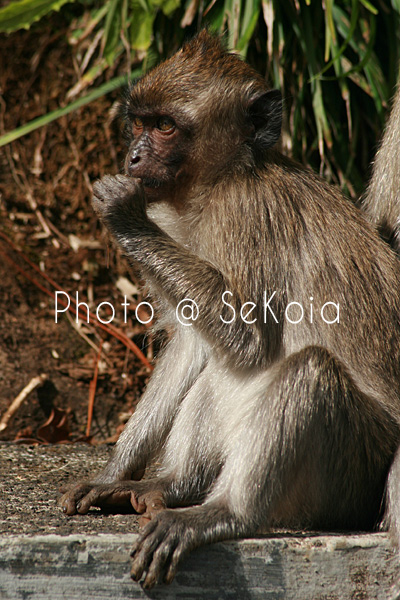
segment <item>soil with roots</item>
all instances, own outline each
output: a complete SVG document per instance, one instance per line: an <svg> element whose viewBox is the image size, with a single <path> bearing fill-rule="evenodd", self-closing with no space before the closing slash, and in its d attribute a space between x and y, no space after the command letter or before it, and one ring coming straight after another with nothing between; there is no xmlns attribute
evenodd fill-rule
<svg viewBox="0 0 400 600"><path fill-rule="evenodd" d="M135 305L142 299L137 274L107 239L91 207L91 183L106 173L118 173L121 169L124 150L119 129L112 121L113 108L121 95L121 89L116 91L1 148L0 157L0 423L14 400L22 393L22 402L9 419L5 428L0 425L0 440L36 443L71 442L84 439L93 443L115 439L138 401L150 372L143 362L123 343L93 322L86 323L86 307L80 306L84 317L77 325L75 312L62 312L61 300L85 302L94 313L101 302L107 302L98 313L103 321L110 320L114 307L115 314L112 324L138 346L151 362L153 357L153 340L149 330L136 320ZM9 36L0 35L0 135L69 103L66 94L77 82L78 76L68 38L67 22L61 14L55 14L25 31L19 31ZM91 427L88 432L87 420L90 386L96 371L97 378ZM121 305L126 294L130 305L126 313ZM57 289L65 293L58 296L57 313L54 293ZM35 385L36 378L43 374L41 385ZM33 389L29 394L26 388L31 383ZM121 73L115 70L108 77Z"/></svg>

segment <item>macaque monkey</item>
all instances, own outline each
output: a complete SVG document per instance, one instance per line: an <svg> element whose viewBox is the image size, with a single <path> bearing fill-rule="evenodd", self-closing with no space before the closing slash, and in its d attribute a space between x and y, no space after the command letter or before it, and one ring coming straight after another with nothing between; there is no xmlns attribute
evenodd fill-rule
<svg viewBox="0 0 400 600"><path fill-rule="evenodd" d="M104 471L91 481L70 487L60 501L66 515L86 514L91 507L132 506L146 524L133 551L132 578L149 588L159 581L171 582L182 557L200 544L253 535L274 527L334 530L375 528L384 517L386 480L400 439L400 263L358 210L335 188L273 149L281 134L281 93L268 90L264 79L237 56L226 52L218 39L204 30L172 57L149 72L130 89L125 108L126 127L130 142L123 175L107 176L94 184L94 207L100 219L127 256L138 265L158 305L161 323L171 334L138 407L125 428ZM162 464L154 479L133 480L156 456Z"/></svg>
<svg viewBox="0 0 400 600"><path fill-rule="evenodd" d="M389 117L381 144L374 161L371 180L362 202L361 207L366 217L377 229L380 235L392 248L400 256L400 84L398 83L391 112ZM398 545L400 548L400 449L396 454L389 475L386 492L386 516L384 525L390 528L396 539ZM397 287L393 293L398 293Z"/></svg>
<svg viewBox="0 0 400 600"><path fill-rule="evenodd" d="M398 86L393 106L380 147L374 160L372 177L369 186L362 203L362 208L368 218L378 230L382 238L386 240L399 255L400 253L400 86Z"/></svg>

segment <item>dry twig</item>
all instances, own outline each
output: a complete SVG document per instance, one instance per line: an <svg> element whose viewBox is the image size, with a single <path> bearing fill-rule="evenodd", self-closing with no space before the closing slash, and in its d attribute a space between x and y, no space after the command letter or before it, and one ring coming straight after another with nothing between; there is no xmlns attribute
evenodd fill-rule
<svg viewBox="0 0 400 600"><path fill-rule="evenodd" d="M12 402L10 406L7 410L3 416L0 421L0 432L4 431L7 427L10 420L33 390L44 383L47 379L47 374L42 374L35 377L29 382Z"/></svg>

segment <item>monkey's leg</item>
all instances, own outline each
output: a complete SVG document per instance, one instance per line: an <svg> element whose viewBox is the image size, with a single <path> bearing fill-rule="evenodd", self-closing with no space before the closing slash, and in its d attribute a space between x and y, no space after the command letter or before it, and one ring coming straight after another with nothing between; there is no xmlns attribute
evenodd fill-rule
<svg viewBox="0 0 400 600"><path fill-rule="evenodd" d="M87 488L83 485L72 490L74 492L72 509L80 514L86 514L92 505L103 508L133 507L142 517L140 521L141 526L162 509L166 507L186 506L204 499L219 471L222 464L221 451L216 441L222 436L218 435L218 410L215 412L213 393L213 378L222 379L215 365L207 365L186 395L177 411L166 445L162 467L156 478L142 481L114 481L110 483L89 484Z"/></svg>
<svg viewBox="0 0 400 600"><path fill-rule="evenodd" d="M217 366L208 364L199 376L179 407L167 441L161 468L156 478L142 481L118 481L111 484L100 484L93 487L79 502L76 507L78 513L86 514L92 505L106 508L112 505L131 504L136 511L141 514L140 524L142 525L164 508L169 507L187 506L204 500L222 465L221 433L218 412L218 401L213 396L214 378L222 378Z"/></svg>
<svg viewBox="0 0 400 600"><path fill-rule="evenodd" d="M241 413L240 425L231 433L226 461L212 491L202 506L162 511L146 526L133 551L132 577L138 581L145 571L144 587L152 587L164 574L166 583L173 579L179 561L186 553L201 544L249 535L274 524L334 528L354 528L372 526L378 518L387 472L399 439L399 431L378 403L359 392L341 363L321 347L309 347L290 357L254 379L246 394L241 391L234 401L240 406L244 403L247 409ZM227 397L226 406L232 405L232 399Z"/></svg>
<svg viewBox="0 0 400 600"><path fill-rule="evenodd" d="M178 329L162 355L159 359L145 392L138 405L137 409L128 422L117 443L112 456L105 468L92 482L84 482L70 487L60 499L59 504L68 516L77 513L77 507L83 498L98 486L99 493L96 504L95 494L92 495L93 505L101 506L101 498L105 499L103 505L125 506L130 504L130 492L118 485L113 499L113 483L130 479L133 473L144 469L153 456L158 452L164 443L173 424L176 413L182 400L204 367L208 351L205 343L189 329Z"/></svg>

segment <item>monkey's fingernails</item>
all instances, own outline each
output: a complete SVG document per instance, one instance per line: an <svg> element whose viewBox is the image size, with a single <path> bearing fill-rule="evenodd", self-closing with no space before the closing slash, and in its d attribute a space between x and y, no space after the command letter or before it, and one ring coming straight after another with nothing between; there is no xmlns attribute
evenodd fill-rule
<svg viewBox="0 0 400 600"><path fill-rule="evenodd" d="M164 578L164 580L163 580L165 584L170 585L175 577L176 571L176 569L172 570L173 569L170 569L167 574Z"/></svg>
<svg viewBox="0 0 400 600"><path fill-rule="evenodd" d="M153 553L157 545L157 541L148 539L148 538L144 541L142 537L140 542L140 548L138 548L132 563L131 572L131 578L136 581L140 580L144 572L148 570L153 557Z"/></svg>
<svg viewBox="0 0 400 600"><path fill-rule="evenodd" d="M114 178L118 181L123 183L128 181L128 182L135 178L133 178L127 175L121 173L114 175Z"/></svg>

